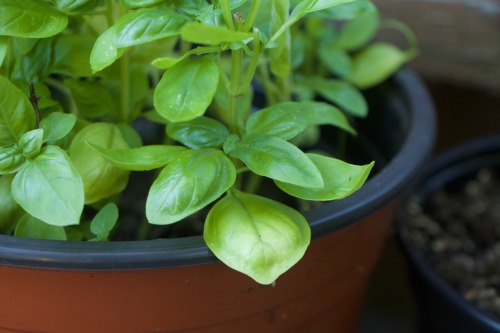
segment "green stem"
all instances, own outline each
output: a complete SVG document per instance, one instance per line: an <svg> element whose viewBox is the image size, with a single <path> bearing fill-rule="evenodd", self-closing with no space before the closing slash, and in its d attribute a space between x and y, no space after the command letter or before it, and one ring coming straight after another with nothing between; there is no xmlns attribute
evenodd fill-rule
<svg viewBox="0 0 500 333"><path fill-rule="evenodd" d="M254 47L251 59L250 58L250 63L245 76L242 83L240 93L243 94L247 90L251 83L255 75L256 70L258 66L258 62L262 51L260 39L260 32L254 32Z"/></svg>
<svg viewBox="0 0 500 333"><path fill-rule="evenodd" d="M275 104L278 102L279 89L277 87L272 81L267 70L264 65L258 68L259 78L264 88L265 95L266 97L267 106Z"/></svg>
<svg viewBox="0 0 500 333"><path fill-rule="evenodd" d="M242 55L242 50L240 49L238 50L233 50L231 56L231 74L229 92L229 128L232 133L240 134L239 125L238 103L241 81Z"/></svg>
<svg viewBox="0 0 500 333"><path fill-rule="evenodd" d="M113 9L113 0L107 0L106 9L105 15L108 26L109 27L113 25L114 24Z"/></svg>
<svg viewBox="0 0 500 333"><path fill-rule="evenodd" d="M230 0L221 0L221 4L223 12L223 16L227 26L230 30L234 30L235 28L233 21L233 19L230 6Z"/></svg>
<svg viewBox="0 0 500 333"><path fill-rule="evenodd" d="M120 117L120 121L127 122L130 115L130 86L129 67L129 63L130 57L128 52L124 52L124 53L120 60L120 71L121 81L120 100L121 104Z"/></svg>
<svg viewBox="0 0 500 333"><path fill-rule="evenodd" d="M247 183L246 181L244 192L249 193L256 194L259 189L262 182L262 177L252 172L248 176Z"/></svg>
<svg viewBox="0 0 500 333"><path fill-rule="evenodd" d="M253 0L252 5L247 18L245 21L242 31L246 32L251 30L257 16L261 4L261 0Z"/></svg>

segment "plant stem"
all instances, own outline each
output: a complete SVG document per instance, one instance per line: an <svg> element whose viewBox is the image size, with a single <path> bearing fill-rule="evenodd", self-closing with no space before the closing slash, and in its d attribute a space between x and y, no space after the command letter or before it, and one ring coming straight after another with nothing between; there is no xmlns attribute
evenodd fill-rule
<svg viewBox="0 0 500 333"><path fill-rule="evenodd" d="M36 124L35 128L37 129L40 127L40 123L41 119L40 112L38 104L38 100L39 100L36 94L33 82L30 82L29 85L30 94L29 99L33 107L35 114Z"/></svg>
<svg viewBox="0 0 500 333"><path fill-rule="evenodd" d="M242 31L246 32L251 30L256 18L261 4L261 0L253 0L252 5L247 18L245 21Z"/></svg>
<svg viewBox="0 0 500 333"><path fill-rule="evenodd" d="M114 24L113 11L113 0L107 0L106 9L105 15L108 26L109 27L113 25Z"/></svg>
<svg viewBox="0 0 500 333"><path fill-rule="evenodd" d="M239 126L238 103L241 80L242 51L241 48L237 50L233 50L231 54L231 72L229 92L228 101L229 99L229 128L232 133L239 134Z"/></svg>
<svg viewBox="0 0 500 333"><path fill-rule="evenodd" d="M256 31L254 34L254 47L252 55L248 69L245 77L241 86L240 93L244 93L250 85L255 74L257 68L260 55L262 51L260 39L260 32Z"/></svg>
<svg viewBox="0 0 500 333"><path fill-rule="evenodd" d="M120 121L127 122L130 115L130 87L129 64L129 58L130 58L129 54L126 50L120 60L120 67L121 85L120 96L121 104L120 117Z"/></svg>
<svg viewBox="0 0 500 333"><path fill-rule="evenodd" d="M230 6L230 0L221 0L221 4L223 12L223 16L227 26L230 30L234 30L235 28L233 21L233 19Z"/></svg>

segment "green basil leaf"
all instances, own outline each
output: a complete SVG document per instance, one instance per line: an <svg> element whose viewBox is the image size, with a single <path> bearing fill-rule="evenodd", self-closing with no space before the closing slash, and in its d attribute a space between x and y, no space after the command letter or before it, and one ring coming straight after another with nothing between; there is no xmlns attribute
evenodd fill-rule
<svg viewBox="0 0 500 333"><path fill-rule="evenodd" d="M167 127L167 134L173 139L193 149L206 148L220 148L229 135L229 131L225 125L214 119L202 116L189 121L180 123L169 123Z"/></svg>
<svg viewBox="0 0 500 333"><path fill-rule="evenodd" d="M107 241L109 236L111 232L115 226L118 220L118 214L119 216L118 208L115 203L110 203L101 208L100 210L93 219L90 224L90 229L93 234L96 235L96 240L103 241Z"/></svg>
<svg viewBox="0 0 500 333"><path fill-rule="evenodd" d="M0 0L0 8L3 8L0 12L0 35L4 35L25 38L43 38L50 37L59 33L65 29L69 21L66 16L52 7L43 0L25 0L21 1L15 0Z"/></svg>
<svg viewBox="0 0 500 333"><path fill-rule="evenodd" d="M221 51L221 47L197 47L185 53L181 56L176 58L171 57L167 57L155 59L152 63L154 66L165 69L172 67L191 55L200 55L208 53L215 53Z"/></svg>
<svg viewBox="0 0 500 333"><path fill-rule="evenodd" d="M204 228L204 238L207 245L214 254L228 266L249 276L259 283L264 284L271 284L282 274L288 270L302 258L310 242L311 234L310 228L304 217L297 211L281 203L259 196L233 190L211 209L207 217Z"/></svg>
<svg viewBox="0 0 500 333"><path fill-rule="evenodd" d="M16 175L12 184L12 194L14 198L23 209L31 215L48 224L59 226L78 224L83 209L84 201L84 192L82 180L65 152L57 146L48 146L43 148L40 154L34 159L27 160L25 165Z"/></svg>
<svg viewBox="0 0 500 333"><path fill-rule="evenodd" d="M7 53L8 39L8 37L2 36L0 36L0 67L1 69L2 65Z"/></svg>
<svg viewBox="0 0 500 333"><path fill-rule="evenodd" d="M249 0L230 0L230 6L231 10L234 10L238 8L247 2Z"/></svg>
<svg viewBox="0 0 500 333"><path fill-rule="evenodd" d="M130 9L134 9L141 8L150 7L165 1L166 0L121 0L122 4L126 7Z"/></svg>
<svg viewBox="0 0 500 333"><path fill-rule="evenodd" d="M35 158L40 152L43 143L44 131L43 129L36 129L23 134L19 142L19 147L22 151L24 156L28 159Z"/></svg>
<svg viewBox="0 0 500 333"><path fill-rule="evenodd" d="M98 72L106 68L114 63L118 59L123 55L124 49L117 48L114 44L114 25L102 33L97 39L95 43L91 52L90 59L90 63L93 73Z"/></svg>
<svg viewBox="0 0 500 333"><path fill-rule="evenodd" d="M338 47L347 51L352 51L361 48L373 38L379 27L380 23L378 12L374 11L369 11L350 21L348 21L341 31L337 41L337 45Z"/></svg>
<svg viewBox="0 0 500 333"><path fill-rule="evenodd" d="M127 144L130 148L137 148L143 146L143 141L141 136L134 127L131 126L131 124L123 123L117 125Z"/></svg>
<svg viewBox="0 0 500 333"><path fill-rule="evenodd" d="M233 150L227 153L231 156L237 158L243 161L250 170L259 175L301 186L314 187L318 188L323 186L323 181L320 173L313 163L302 151L292 144L282 139L264 134L260 133L252 133L245 137L235 145Z"/></svg>
<svg viewBox="0 0 500 333"><path fill-rule="evenodd" d="M215 94L218 85L219 75L219 68L213 59L204 57L197 59L187 59L166 71L156 88L154 94L154 105L159 114L170 122L177 122L188 121L203 115L210 104Z"/></svg>
<svg viewBox="0 0 500 333"><path fill-rule="evenodd" d="M84 14L94 10L94 9L105 4L105 0L52 0L58 10L64 13L69 15L73 15Z"/></svg>
<svg viewBox="0 0 500 333"><path fill-rule="evenodd" d="M74 78L76 79L71 79L65 80L65 84L69 89L78 109L78 111L81 117L89 119L100 117L100 116L112 114L116 109L116 101L110 91L101 81L95 81L81 80Z"/></svg>
<svg viewBox="0 0 500 333"><path fill-rule="evenodd" d="M162 167L173 161L178 155L186 150L186 148L179 146L155 145L146 146L128 149L107 149L91 143L88 143L92 148L111 163L119 168L132 171L143 171L150 170Z"/></svg>
<svg viewBox="0 0 500 333"><path fill-rule="evenodd" d="M83 181L85 192L85 203L90 204L109 197L122 191L126 186L128 181L129 171L116 167L86 143L89 142L101 147L113 149L127 149L128 146L117 126L109 123L92 123L78 132L72 141L69 152L70 157L76 169L81 176Z"/></svg>
<svg viewBox="0 0 500 333"><path fill-rule="evenodd" d="M316 154L308 154L309 157L319 170L324 180L324 187L320 188L308 188L294 185L278 181L274 181L280 189L291 195L302 199L320 201L327 201L340 199L349 196L361 187L366 180L374 164L373 162L367 165L360 166L349 164L340 160Z"/></svg>
<svg viewBox="0 0 500 333"><path fill-rule="evenodd" d="M19 222L16 227L14 234L14 236L18 237L27 238L42 239L51 240L59 240L66 241L67 239L65 230L63 226L57 226L45 223L42 221L30 215L26 214Z"/></svg>
<svg viewBox="0 0 500 333"><path fill-rule="evenodd" d="M23 92L7 79L0 75L0 146L8 146L12 144L17 143L21 136L21 135L35 127L35 114L32 106L28 98Z"/></svg>
<svg viewBox="0 0 500 333"><path fill-rule="evenodd" d="M345 21L354 19L365 13L377 11L377 9L373 3L369 0L357 0L352 2L351 2L340 5L333 8L329 8L320 12L317 16L328 19L333 20L340 20Z"/></svg>
<svg viewBox="0 0 500 333"><path fill-rule="evenodd" d="M200 210L217 199L234 184L236 177L236 171L233 164L221 151L213 149L200 149L198 150L189 150L178 155L176 159L166 166L152 185L146 203L146 215L150 223L162 225L174 223Z"/></svg>
<svg viewBox="0 0 500 333"><path fill-rule="evenodd" d="M247 134L256 133L262 133L280 138L284 140L289 140L305 130L309 124L313 116L313 112L311 108L311 104L307 102L283 102L266 108L251 114L246 123L246 130Z"/></svg>
<svg viewBox="0 0 500 333"><path fill-rule="evenodd" d="M310 13L330 8L344 4L352 2L357 0L306 0L302 2L306 4L307 4L306 10L305 11L306 13Z"/></svg>
<svg viewBox="0 0 500 333"><path fill-rule="evenodd" d="M6 147L0 147L0 175L5 175L12 174L16 172L22 168L24 164L26 159L22 153L22 151L17 144Z"/></svg>
<svg viewBox="0 0 500 333"><path fill-rule="evenodd" d="M396 47L392 45L384 43L374 43L356 54L353 59L353 69L351 73L347 78L348 80L361 89L365 89L377 85L384 81L392 75L404 64L408 61L407 54Z"/></svg>
<svg viewBox="0 0 500 333"><path fill-rule="evenodd" d="M344 81L332 79L324 79L319 78L312 80L313 87L321 97L337 105L346 112L357 117L365 117L368 112L368 105L363 95L351 84Z"/></svg>
<svg viewBox="0 0 500 333"><path fill-rule="evenodd" d="M149 42L168 37L180 34L181 29L189 20L184 16L167 9L146 9L126 14L117 21L113 27L114 36L113 41L115 47L122 48Z"/></svg>
<svg viewBox="0 0 500 333"><path fill-rule="evenodd" d="M22 209L13 198L11 192L11 184L15 175L5 175L0 177L0 229L4 232L8 232L19 220L25 213Z"/></svg>
<svg viewBox="0 0 500 333"><path fill-rule="evenodd" d="M310 109L314 111L314 116L311 125L329 125L337 127L342 129L354 135L357 134L353 127L349 124L349 121L343 112L331 104L319 102L308 102L310 105Z"/></svg>
<svg viewBox="0 0 500 333"><path fill-rule="evenodd" d="M209 45L218 45L222 43L227 43L238 42L253 38L253 33L248 33L233 31L221 26L211 26L197 22L190 22L183 27L181 33L181 38L186 41L193 43Z"/></svg>
<svg viewBox="0 0 500 333"><path fill-rule="evenodd" d="M343 77L348 76L352 69L351 59L348 53L343 50L339 48L333 43L321 43L318 48L318 55L321 63L325 65L331 73L339 77Z"/></svg>
<svg viewBox="0 0 500 333"><path fill-rule="evenodd" d="M293 9L290 15L286 21L276 33L271 37L270 42L274 42L278 37L300 19L307 14L351 2L356 0L303 0Z"/></svg>
<svg viewBox="0 0 500 333"><path fill-rule="evenodd" d="M27 82L42 82L49 76L53 55L53 47L54 41L52 38L38 39L32 49L26 54L20 57L16 57L12 75L12 79Z"/></svg>
<svg viewBox="0 0 500 333"><path fill-rule="evenodd" d="M43 142L54 142L63 138L72 130L75 125L77 120L76 116L72 114L68 114L60 112L53 112L43 119L42 119L40 123L40 127L43 131L44 136L43 138Z"/></svg>
<svg viewBox="0 0 500 333"><path fill-rule="evenodd" d="M92 75L92 71L90 65L89 60L93 46L95 41L95 37L85 34L80 35L70 34L60 36L55 43L55 49L53 55L53 63L50 72L66 75L72 77L87 77Z"/></svg>

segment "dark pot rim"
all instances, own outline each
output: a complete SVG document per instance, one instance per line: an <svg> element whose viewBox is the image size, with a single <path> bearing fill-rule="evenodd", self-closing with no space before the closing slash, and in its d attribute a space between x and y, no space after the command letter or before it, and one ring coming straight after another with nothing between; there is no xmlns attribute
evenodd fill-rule
<svg viewBox="0 0 500 333"><path fill-rule="evenodd" d="M491 136L460 144L441 154L430 163L424 174L423 179L416 192L417 200L422 200L438 187L442 185L476 171L483 167L500 167L500 136ZM403 236L402 230L404 221L398 219L397 224L399 242L404 252L409 259L411 265L423 282L428 286L442 299L459 311L462 316L461 321L466 319L477 324L481 328L494 332L500 332L500 319L481 310L469 302L428 264L422 253Z"/></svg>
<svg viewBox="0 0 500 333"><path fill-rule="evenodd" d="M394 79L404 98L408 108L411 112L409 121L409 130L397 155L377 174L368 180L361 190L344 199L326 204L321 207L304 213L311 226L314 239L345 227L374 212L395 199L421 174L422 166L429 158L434 146L436 123L433 104L429 95L419 77L412 70L404 69L397 73ZM56 269L101 270L153 269L206 263L218 261L205 244L202 236L158 240L102 243L96 242L73 242L27 239L0 235L0 263L4 265Z"/></svg>

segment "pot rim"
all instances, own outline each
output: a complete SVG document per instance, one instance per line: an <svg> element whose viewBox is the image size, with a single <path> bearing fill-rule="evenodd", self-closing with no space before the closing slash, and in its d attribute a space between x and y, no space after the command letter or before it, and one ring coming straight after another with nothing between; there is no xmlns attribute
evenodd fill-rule
<svg viewBox="0 0 500 333"><path fill-rule="evenodd" d="M402 69L393 77L404 98L408 108L412 110L409 121L409 130L399 152L381 171L367 181L362 188L347 198L325 204L319 208L303 213L311 226L313 238L318 238L345 227L372 213L395 199L415 181L421 173L421 167L431 155L433 150L436 130L436 122L433 103L420 78L412 70ZM0 235L0 264L12 266L54 269L97 270L119 270L152 269L182 266L214 262L218 260L206 246L202 236L142 241L92 242L79 242L29 239Z"/></svg>
<svg viewBox="0 0 500 333"><path fill-rule="evenodd" d="M423 180L416 193L418 199L421 200L443 183L447 183L462 176L478 171L479 167L491 167L500 165L500 136L492 136L474 140L454 146L434 159L424 173ZM397 221L398 238L404 252L422 279L443 299L450 303L454 304L464 317L472 320L485 329L500 332L500 319L481 310L467 300L427 263L422 253L409 241L402 234L402 225L405 221Z"/></svg>

